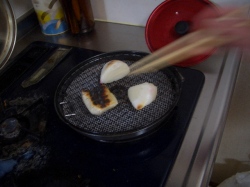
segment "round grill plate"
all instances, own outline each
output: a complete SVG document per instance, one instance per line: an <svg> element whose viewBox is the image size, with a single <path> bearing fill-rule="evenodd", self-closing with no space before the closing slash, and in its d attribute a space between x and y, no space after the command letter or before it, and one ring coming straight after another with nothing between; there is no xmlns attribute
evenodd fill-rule
<svg viewBox="0 0 250 187"><path fill-rule="evenodd" d="M111 60L121 60L129 65L147 55L143 53L125 52L115 52L99 55L82 63L73 69L61 82L57 90L55 104L60 117L73 128L82 133L95 138L106 137L116 137L116 139L122 139L131 138L131 135L137 135L142 134L153 127L159 121L167 116L176 104L180 90L177 79L171 70L168 69L154 73L150 73L128 76L122 79L106 85L116 97L118 101L118 105L112 109L99 116L93 115L90 113L82 101L81 94L82 89L89 90L99 86L101 70L105 63ZM156 100L149 105L140 110L136 110L129 101L127 93L129 87L140 84L146 82L153 83L158 89Z"/></svg>

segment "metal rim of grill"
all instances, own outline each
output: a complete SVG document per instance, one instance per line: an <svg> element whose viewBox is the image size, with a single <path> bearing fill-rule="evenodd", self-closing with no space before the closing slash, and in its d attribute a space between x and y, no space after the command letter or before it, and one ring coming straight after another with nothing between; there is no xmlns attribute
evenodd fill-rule
<svg viewBox="0 0 250 187"><path fill-rule="evenodd" d="M167 68L162 71L137 75L129 76L115 82L107 84L106 85L117 98L118 104L116 107L99 116L92 115L87 109L82 100L81 95L81 90L84 89L90 90L100 84L99 82L101 70L105 63L111 60L121 60L129 65L137 61L147 55L147 53L128 51L118 51L99 55L98 55L87 60L78 65L69 72L62 80L57 89L55 97L55 108L60 118L73 129L87 136L101 141L112 140L124 140L134 138L152 130L159 126L160 122L164 119L168 117L170 113L176 105L178 101L180 92L180 82L178 79L178 74L174 68ZM158 89L158 93L155 101L141 110L134 109L128 98L127 93L128 88L135 85L140 84L145 82L149 82L154 84Z"/></svg>

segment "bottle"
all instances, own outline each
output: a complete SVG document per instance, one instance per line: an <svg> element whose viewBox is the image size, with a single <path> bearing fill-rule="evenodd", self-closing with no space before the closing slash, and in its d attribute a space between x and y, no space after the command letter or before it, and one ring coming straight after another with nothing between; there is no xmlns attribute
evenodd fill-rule
<svg viewBox="0 0 250 187"><path fill-rule="evenodd" d="M63 33L67 31L69 29L68 28L64 14L63 9L59 1L60 0L32 0L32 3L41 27L42 32L46 35L54 35Z"/></svg>
<svg viewBox="0 0 250 187"><path fill-rule="evenodd" d="M76 34L85 33L92 31L95 23L90 0L60 0L64 10L66 17L68 25L72 34Z"/></svg>

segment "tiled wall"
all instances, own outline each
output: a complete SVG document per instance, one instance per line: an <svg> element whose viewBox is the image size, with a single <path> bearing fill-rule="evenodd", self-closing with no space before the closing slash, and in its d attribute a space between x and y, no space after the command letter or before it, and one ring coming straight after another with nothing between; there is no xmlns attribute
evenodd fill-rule
<svg viewBox="0 0 250 187"><path fill-rule="evenodd" d="M113 22L123 23L127 24L138 25L145 25L148 18L150 14L158 5L164 1L165 0L112 0L92 0L92 3L94 15L96 19Z"/></svg>
<svg viewBox="0 0 250 187"><path fill-rule="evenodd" d="M96 19L108 21L135 25L140 25L145 26L147 20L151 13L160 3L164 2L164 0L125 0L127 1L121 0L92 0L92 2L94 13ZM228 5L235 4L239 5L244 4L250 4L250 0L214 0L211 2L213 2L218 5Z"/></svg>
<svg viewBox="0 0 250 187"><path fill-rule="evenodd" d="M95 19L112 22L144 26L148 18L151 13L158 5L165 0L91 0L93 8ZM19 18L31 9L32 9L32 5L31 0L22 0L24 1L16 0L9 0L11 3L17 18ZM250 4L249 0L213 0L213 2L220 5L223 4L227 4L230 2L236 4L246 4L246 3Z"/></svg>

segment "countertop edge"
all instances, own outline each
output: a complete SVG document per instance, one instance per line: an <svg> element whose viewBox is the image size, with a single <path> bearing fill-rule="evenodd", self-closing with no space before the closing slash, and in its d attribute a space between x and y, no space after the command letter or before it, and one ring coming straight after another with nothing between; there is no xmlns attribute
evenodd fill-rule
<svg viewBox="0 0 250 187"><path fill-rule="evenodd" d="M210 177L217 151L223 131L230 101L233 91L240 63L241 54L239 49L230 49L224 60L222 70L220 77L217 81L217 87L211 100L208 112L202 124L197 124L191 121L190 126L191 126L187 132L179 153L183 153L178 156L167 181L164 187L172 187L181 186L183 187L208 186ZM199 135L199 141L196 142L195 149L190 160L185 159L186 155L183 154L187 153L190 147L190 142L185 141L185 139L190 139L193 134L191 131L193 127L197 126L202 125L201 131ZM182 163L185 162L189 162L189 168L182 170ZM180 175L180 171L184 171L184 174ZM183 162L178 162L179 159Z"/></svg>

